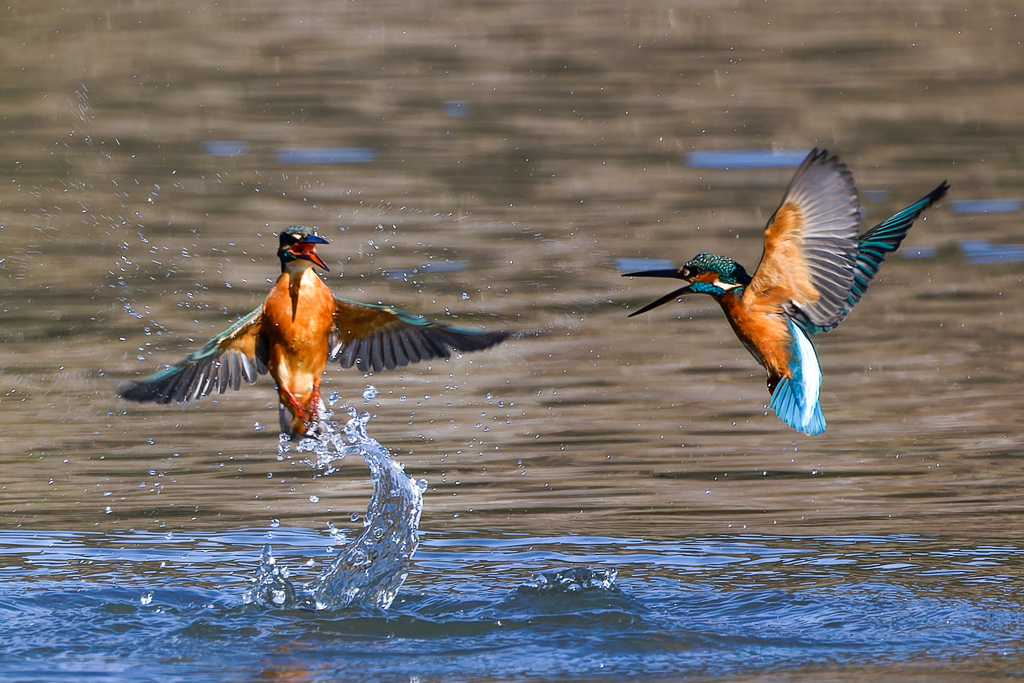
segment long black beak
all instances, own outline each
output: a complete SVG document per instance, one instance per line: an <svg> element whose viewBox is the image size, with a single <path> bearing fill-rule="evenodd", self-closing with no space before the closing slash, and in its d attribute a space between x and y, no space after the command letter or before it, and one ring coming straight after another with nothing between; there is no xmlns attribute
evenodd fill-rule
<svg viewBox="0 0 1024 683"><path fill-rule="evenodd" d="M310 261L325 271L329 272L329 268L320 258L316 253L315 248L315 244L328 244L328 240L318 235L310 234L305 236L293 245L293 253L297 258ZM304 247L299 245L311 245L308 247Z"/></svg>
<svg viewBox="0 0 1024 683"><path fill-rule="evenodd" d="M691 282L684 286L633 312L627 317L632 317L643 313L675 300L681 296L692 292L691 287ZM683 279L677 269L662 269L660 270L653 270L625 273L622 277L655 277L660 278Z"/></svg>

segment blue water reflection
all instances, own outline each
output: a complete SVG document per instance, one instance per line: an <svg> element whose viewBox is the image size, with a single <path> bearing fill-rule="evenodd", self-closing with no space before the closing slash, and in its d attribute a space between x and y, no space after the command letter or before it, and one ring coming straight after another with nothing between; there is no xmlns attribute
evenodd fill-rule
<svg viewBox="0 0 1024 683"><path fill-rule="evenodd" d="M950 210L955 213L996 213L1020 211L1024 202L1019 198L1007 198L1003 199L967 199L951 200L949 203Z"/></svg>
<svg viewBox="0 0 1024 683"><path fill-rule="evenodd" d="M212 141L207 141L203 143L204 148L206 155L229 157L237 156L245 153L247 149L247 145L244 141L230 140L216 140Z"/></svg>
<svg viewBox="0 0 1024 683"><path fill-rule="evenodd" d="M364 163L373 161L376 157L376 152L373 148L357 147L296 147L294 148L281 148L277 150L278 160L283 163L343 164L348 163Z"/></svg>
<svg viewBox="0 0 1024 683"><path fill-rule="evenodd" d="M454 272L462 271L467 267L468 262L464 260L448 260L425 263L421 266L402 269L393 269L384 271L384 276L393 280L406 280L413 276L431 273Z"/></svg>
<svg viewBox="0 0 1024 683"><path fill-rule="evenodd" d="M983 264L1008 263L1024 261L1024 245L1016 244L991 244L984 240L966 240L961 242L961 248L968 263Z"/></svg>
<svg viewBox="0 0 1024 683"><path fill-rule="evenodd" d="M685 154L686 165L695 168L735 169L752 168L786 168L798 166L808 154L809 150L800 151L778 150L749 150L698 151Z"/></svg>
<svg viewBox="0 0 1024 683"><path fill-rule="evenodd" d="M453 118L460 118L468 116L472 111L471 103L464 101L446 101L444 105L446 115Z"/></svg>
<svg viewBox="0 0 1024 683"><path fill-rule="evenodd" d="M619 271L639 271L675 268L674 261L666 259L643 258L627 257L617 258L616 267Z"/></svg>

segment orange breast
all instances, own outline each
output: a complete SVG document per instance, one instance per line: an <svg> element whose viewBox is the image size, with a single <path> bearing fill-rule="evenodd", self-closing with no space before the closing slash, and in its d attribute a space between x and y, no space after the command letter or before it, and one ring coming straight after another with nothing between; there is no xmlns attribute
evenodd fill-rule
<svg viewBox="0 0 1024 683"><path fill-rule="evenodd" d="M719 299L720 303L736 335L747 349L766 370L772 387L783 377L792 377L792 372L789 367L791 356L790 348L792 341L788 319L782 310L782 302L765 298L755 298L749 288L738 298L729 293Z"/></svg>
<svg viewBox="0 0 1024 683"><path fill-rule="evenodd" d="M268 343L268 368L280 388L289 390L303 406L308 408L316 382L325 370L328 352L328 337L333 321L335 301L330 290L311 269L307 268L295 273L283 272L264 304L262 332Z"/></svg>

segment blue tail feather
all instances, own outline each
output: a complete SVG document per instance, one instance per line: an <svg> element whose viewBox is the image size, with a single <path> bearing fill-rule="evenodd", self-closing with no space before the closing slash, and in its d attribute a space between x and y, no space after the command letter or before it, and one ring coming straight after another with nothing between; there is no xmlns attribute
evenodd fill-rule
<svg viewBox="0 0 1024 683"><path fill-rule="evenodd" d="M802 399L802 390L787 378L783 378L777 386L769 405L780 419L793 428L811 435L815 435L825 432L826 424L819 401L815 403L809 414L805 411Z"/></svg>
<svg viewBox="0 0 1024 683"><path fill-rule="evenodd" d="M821 373L812 344L804 332L794 322L790 320L790 331L792 336L791 355L789 365L792 376L781 378L774 390L769 405L781 420L793 428L811 435L819 434L825 431L826 425L819 401L819 391L821 379Z"/></svg>

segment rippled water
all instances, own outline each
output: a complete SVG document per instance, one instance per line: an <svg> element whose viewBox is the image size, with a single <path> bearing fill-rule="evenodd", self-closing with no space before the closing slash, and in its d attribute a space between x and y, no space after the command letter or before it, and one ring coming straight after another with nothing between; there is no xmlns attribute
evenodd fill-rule
<svg viewBox="0 0 1024 683"><path fill-rule="evenodd" d="M401 679L693 679L978 680L1020 676L1021 470L1024 356L1020 82L1020 11L1012 2L827 5L799 0L758 3L273 3L231 0L208 5L25 2L0 11L0 576L4 586L0 680L106 680ZM327 478L300 458L278 459L275 395L269 381L189 407L127 405L115 396L117 384L177 360L259 303L277 272L274 232L296 222L320 227L329 283L341 296L522 335L493 350L370 377L329 369L324 388L370 414L370 433L414 479L425 479L420 543L392 607L316 610L244 604L267 543L300 594L362 532L372 481L363 458L344 458ZM760 257L762 231L803 152L817 145L841 154L856 178L869 227L948 179L950 197L926 213L843 326L816 339L828 432L813 439L792 431L767 411L763 372L738 343L712 300L692 298L629 320L626 315L670 290L619 275L634 268L679 266L700 250L730 255L751 269ZM380 394L359 398L371 381Z"/></svg>
<svg viewBox="0 0 1024 683"><path fill-rule="evenodd" d="M1 607L5 648L0 658L7 680L49 680L65 671L100 680L247 680L270 676L296 680L477 680L481 678L582 680L746 677L770 670L786 671L788 679L883 677L958 680L1020 676L1024 551L1011 545L950 548L939 539L914 536L785 537L735 534L663 541L581 536L526 537L519 534L425 533L414 571L391 609L357 608L330 612L260 608L241 602L245 581L262 544L272 543L279 559L313 573L337 553L332 536L305 529L266 528L177 534L9 531L3 538L6 596Z"/></svg>

